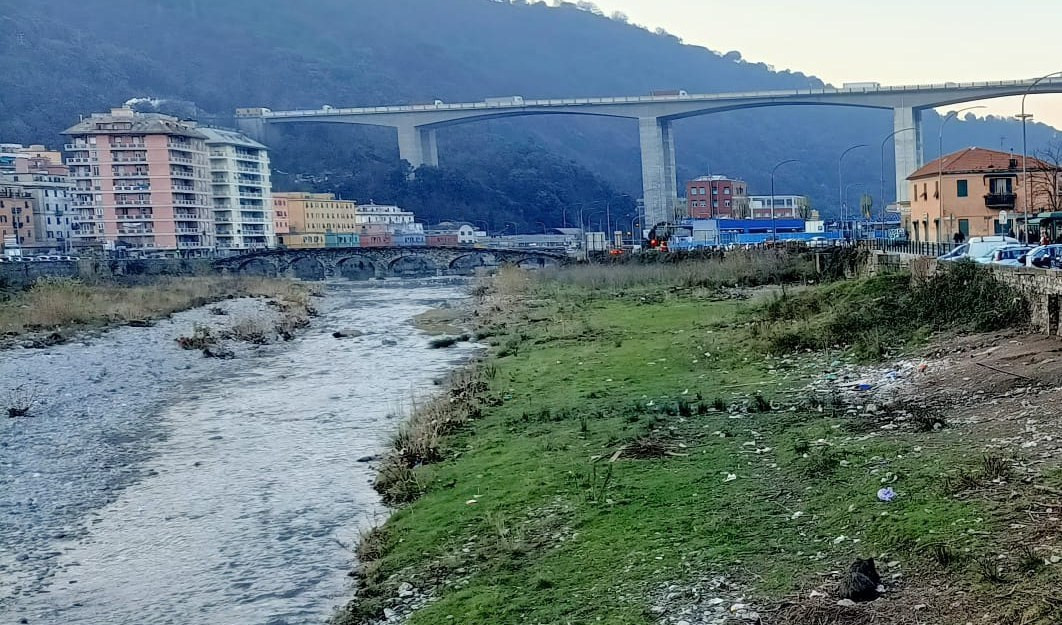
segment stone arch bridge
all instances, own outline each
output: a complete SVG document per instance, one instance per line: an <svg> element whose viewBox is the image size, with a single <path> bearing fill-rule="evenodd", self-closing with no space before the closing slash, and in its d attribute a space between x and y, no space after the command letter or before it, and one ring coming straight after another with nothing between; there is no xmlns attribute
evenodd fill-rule
<svg viewBox="0 0 1062 625"><path fill-rule="evenodd" d="M468 275L480 268L494 268L505 265L535 268L558 265L567 261L568 257L560 251L455 247L377 247L373 248L329 248L266 250L218 260L213 265L222 272L274 276L284 276L310 280L344 277L350 279L369 279L393 276Z"/></svg>

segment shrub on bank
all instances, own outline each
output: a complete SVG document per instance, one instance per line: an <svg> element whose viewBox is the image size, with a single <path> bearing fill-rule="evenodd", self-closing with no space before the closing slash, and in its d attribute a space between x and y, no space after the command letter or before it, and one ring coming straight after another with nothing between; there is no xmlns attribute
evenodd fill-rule
<svg viewBox="0 0 1062 625"><path fill-rule="evenodd" d="M541 273L541 280L596 291L671 288L698 288L751 287L772 284L801 283L815 278L815 264L813 255L780 250L737 250L721 255L697 255L686 258L661 254L633 256L628 261L599 264L584 264L548 270Z"/></svg>
<svg viewBox="0 0 1062 625"><path fill-rule="evenodd" d="M878 359L932 331L990 331L1027 324L1030 317L1028 304L1020 293L995 279L990 269L972 262L944 263L938 272L923 280L913 280L909 274L894 274L837 283L795 294L784 291L759 309L753 333L766 339L772 351L781 353L804 349L822 349L836 346L851 347L864 359Z"/></svg>

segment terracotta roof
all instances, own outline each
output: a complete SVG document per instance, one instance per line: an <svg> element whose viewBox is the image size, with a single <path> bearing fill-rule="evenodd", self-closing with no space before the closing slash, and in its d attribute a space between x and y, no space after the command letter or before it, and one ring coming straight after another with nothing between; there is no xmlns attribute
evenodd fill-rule
<svg viewBox="0 0 1062 625"><path fill-rule="evenodd" d="M1018 172L1022 171L1022 155L976 147L971 147L944 156L943 159L937 159L925 165L909 176L907 180L912 180L930 177L936 177L939 173L948 174L973 173ZM1055 169L1051 165L1033 157L1028 157L1027 166L1030 171L1049 169Z"/></svg>

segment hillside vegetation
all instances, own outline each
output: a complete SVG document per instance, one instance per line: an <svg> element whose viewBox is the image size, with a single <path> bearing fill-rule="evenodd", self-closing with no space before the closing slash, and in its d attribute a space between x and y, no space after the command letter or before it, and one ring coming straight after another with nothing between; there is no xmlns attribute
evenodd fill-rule
<svg viewBox="0 0 1062 625"><path fill-rule="evenodd" d="M627 95L672 88L706 92L804 88L823 84L816 78L743 61L737 51L722 55L567 3L559 7L487 0L257 0L250 10L247 0L57 0L47 3L4 3L0 8L0 56L6 60L0 81L0 140L59 143L58 133L84 115L145 95L169 99L163 109L190 113L205 121L227 124L238 106L306 107L474 100L517 93L528 97ZM450 218L481 219L499 230L508 220L529 231L562 221L562 206L614 199L617 217L629 212L641 191L636 124L626 119L522 118L456 127L440 133L442 168L411 184L399 164L393 132L388 129L307 125L286 127L271 138L280 186L335 190L360 201L401 202L430 220ZM852 143L873 143L893 129L888 112L795 107L720 114L677 123L680 178L711 172L747 176L754 190L765 189L771 164L788 157L802 160L779 173L778 191L811 195L817 208L828 209L836 199L835 156ZM1011 122L956 123L949 129L946 149L975 144L1005 148L1021 145L1018 127ZM848 160L847 180L876 184L879 168L877 150L862 150ZM1030 134L1034 146L1051 131L1034 123ZM927 137L934 133L935 115L927 116Z"/></svg>

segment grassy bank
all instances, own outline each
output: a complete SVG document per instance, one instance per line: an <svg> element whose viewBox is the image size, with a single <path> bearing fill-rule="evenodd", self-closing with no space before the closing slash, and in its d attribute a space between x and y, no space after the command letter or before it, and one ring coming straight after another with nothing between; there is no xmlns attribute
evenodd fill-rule
<svg viewBox="0 0 1062 625"><path fill-rule="evenodd" d="M816 354L772 355L770 347L796 323L824 330L830 344L857 344L857 337L836 336L839 325L912 292L897 278L839 284L754 302L722 297L715 286L733 281L690 281L688 267L661 274L659 266L635 281L625 268L575 268L546 274L502 273L481 309L488 320L480 336L495 346L489 363L457 380L453 392L419 413L395 441L395 452L385 461L378 486L397 511L362 542L359 597L336 622L366 624L392 610L402 614L409 594L431 598L408 617L413 624L606 623L648 625L666 618L659 603L694 599L706 575L725 577L734 590L769 611L768 623L955 623L986 610L1006 611L991 570L1021 571L1023 555L1005 540L1013 510L982 491L1006 482L1009 460L968 456L969 444L950 430L913 425L882 431L880 416L827 395L801 391L808 379L837 364ZM888 585L909 595L880 612L837 607L835 598L808 604L809 590L831 593L854 558L876 556ZM907 340L970 321L964 313L939 324L913 318ZM1024 579L1030 588L1058 582L1058 573L1031 567ZM900 494L891 504L879 501L876 492L887 484ZM902 313L919 309L916 298L905 301ZM934 599L938 583L949 591ZM849 349L839 359L856 358Z"/></svg>
<svg viewBox="0 0 1062 625"><path fill-rule="evenodd" d="M268 278L233 276L202 276L198 277L163 277L145 284L130 286L107 283L86 283L69 279L43 279L27 290L12 293L0 301L0 334L12 337L31 332L43 332L65 334L82 330L149 320L228 298L249 296L284 297L306 289L290 281Z"/></svg>

